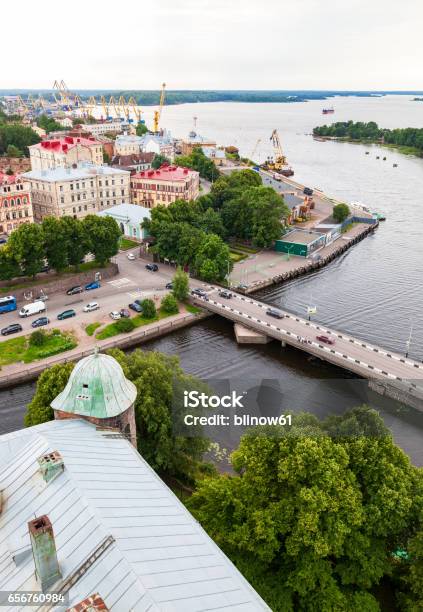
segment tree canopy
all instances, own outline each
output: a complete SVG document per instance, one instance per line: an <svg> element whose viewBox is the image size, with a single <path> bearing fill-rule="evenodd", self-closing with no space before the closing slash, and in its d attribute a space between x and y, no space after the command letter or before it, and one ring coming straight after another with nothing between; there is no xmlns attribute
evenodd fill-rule
<svg viewBox="0 0 423 612"><path fill-rule="evenodd" d="M206 156L201 148L194 148L190 155L177 156L174 161L175 165L191 168L192 169L198 171L201 177L209 181L214 181L219 177L220 173L213 162Z"/></svg>

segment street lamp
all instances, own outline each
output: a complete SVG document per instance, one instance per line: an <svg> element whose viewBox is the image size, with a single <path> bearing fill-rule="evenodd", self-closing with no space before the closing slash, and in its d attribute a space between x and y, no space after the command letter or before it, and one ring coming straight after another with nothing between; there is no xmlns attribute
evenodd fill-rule
<svg viewBox="0 0 423 612"><path fill-rule="evenodd" d="M405 357L408 358L410 348L412 337L412 331L413 327L411 324L410 331L410 332L408 340L406 342L406 348Z"/></svg>

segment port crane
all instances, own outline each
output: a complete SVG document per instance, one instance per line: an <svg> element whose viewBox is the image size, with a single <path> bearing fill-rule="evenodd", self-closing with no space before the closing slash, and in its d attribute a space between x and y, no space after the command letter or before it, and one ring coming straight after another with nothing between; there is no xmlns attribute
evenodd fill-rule
<svg viewBox="0 0 423 612"><path fill-rule="evenodd" d="M254 157L261 142L261 141L260 137L256 142L254 147L252 151L250 159L253 161L254 161Z"/></svg>
<svg viewBox="0 0 423 612"><path fill-rule="evenodd" d="M159 105L159 109L155 111L154 112L153 132L158 134L159 130L159 124L164 103L165 97L165 91L166 83L163 83L162 86Z"/></svg>
<svg viewBox="0 0 423 612"><path fill-rule="evenodd" d="M272 143L274 152L274 156L267 159L266 165L267 169L272 170L276 172L285 176L292 176L294 172L291 167L287 164L287 160L283 152L279 136L277 129L273 129L270 139Z"/></svg>

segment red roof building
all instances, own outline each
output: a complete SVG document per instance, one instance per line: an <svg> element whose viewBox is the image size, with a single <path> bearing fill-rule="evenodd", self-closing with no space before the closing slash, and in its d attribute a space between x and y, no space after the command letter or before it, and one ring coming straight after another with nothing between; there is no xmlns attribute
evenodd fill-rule
<svg viewBox="0 0 423 612"><path fill-rule="evenodd" d="M131 190L132 202L148 208L153 208L159 205L167 206L176 200L180 199L187 200L193 200L197 198L199 194L199 172L187 168L175 166L162 166L156 170L147 170L134 174L131 178Z"/></svg>
<svg viewBox="0 0 423 612"><path fill-rule="evenodd" d="M29 223L33 222L33 212L31 199L30 186L29 182L16 175L8 175L0 172L0 235L8 235L22 223Z"/></svg>
<svg viewBox="0 0 423 612"><path fill-rule="evenodd" d="M97 165L103 165L103 149L102 144L93 137L82 137L64 136L59 138L47 139L29 147L31 164L31 170L48 170L60 167L71 167L75 164L85 161Z"/></svg>

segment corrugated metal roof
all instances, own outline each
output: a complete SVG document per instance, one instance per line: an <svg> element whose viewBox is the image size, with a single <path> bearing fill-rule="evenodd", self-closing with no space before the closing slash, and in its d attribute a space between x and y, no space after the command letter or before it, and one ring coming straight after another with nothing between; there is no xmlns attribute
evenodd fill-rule
<svg viewBox="0 0 423 612"><path fill-rule="evenodd" d="M140 611L195 612L210 610L253 612L269 609L229 560L215 544L177 498L125 438L107 436L85 420L73 420L55 421L0 437L0 488L3 492L3 508L0 518L0 590L40 590L35 579L27 522L37 516L46 514L52 522L63 583L74 576L79 568L82 575L69 589L69 605L74 605L93 593L99 593L110 610L118 612ZM39 472L37 457L57 449L64 459L65 471L46 485ZM96 548L100 551L95 561L86 562ZM110 535L106 549L98 548ZM52 586L51 591L60 588L60 583Z"/></svg>

